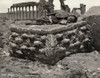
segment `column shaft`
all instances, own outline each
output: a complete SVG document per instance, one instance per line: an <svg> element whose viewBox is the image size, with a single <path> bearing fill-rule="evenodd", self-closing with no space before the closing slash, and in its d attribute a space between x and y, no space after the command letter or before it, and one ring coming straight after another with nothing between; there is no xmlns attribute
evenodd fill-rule
<svg viewBox="0 0 100 78"><path fill-rule="evenodd" d="M7 14L9 19L10 19L10 15L9 8L8 9L8 14Z"/></svg>
<svg viewBox="0 0 100 78"><path fill-rule="evenodd" d="M27 7L25 7L25 19L27 19Z"/></svg>
<svg viewBox="0 0 100 78"><path fill-rule="evenodd" d="M24 10L22 6L22 19L24 19Z"/></svg>
<svg viewBox="0 0 100 78"><path fill-rule="evenodd" d="M19 7L19 19L21 19L21 9L20 8L22 7Z"/></svg>
<svg viewBox="0 0 100 78"><path fill-rule="evenodd" d="M10 8L10 15L12 21L12 8Z"/></svg>
<svg viewBox="0 0 100 78"><path fill-rule="evenodd" d="M18 19L18 7L16 7L16 19Z"/></svg>
<svg viewBox="0 0 100 78"><path fill-rule="evenodd" d="M38 6L36 6L36 18L38 18Z"/></svg>
<svg viewBox="0 0 100 78"><path fill-rule="evenodd" d="M19 7L17 7L18 11L17 9L17 17L19 20Z"/></svg>
<svg viewBox="0 0 100 78"><path fill-rule="evenodd" d="M29 8L29 13L28 11L29 15L29 20L30 18L30 5Z"/></svg>
<svg viewBox="0 0 100 78"><path fill-rule="evenodd" d="M14 6L13 9L13 21L15 19L15 15Z"/></svg>
<svg viewBox="0 0 100 78"><path fill-rule="evenodd" d="M32 6L32 19L34 19L34 6Z"/></svg>

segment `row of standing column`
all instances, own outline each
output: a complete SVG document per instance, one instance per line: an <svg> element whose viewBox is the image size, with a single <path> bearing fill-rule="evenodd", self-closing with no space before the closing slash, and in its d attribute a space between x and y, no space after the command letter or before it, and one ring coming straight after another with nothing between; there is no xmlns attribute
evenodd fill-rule
<svg viewBox="0 0 100 78"><path fill-rule="evenodd" d="M34 6L27 6L27 7L12 7L9 9L8 10L8 17L13 20L16 19L34 19L38 17L37 14L37 10L35 12L34 7ZM27 8L28 7L28 9L30 10L27 10ZM31 7L32 7L32 11L31 8ZM37 9L37 7L35 8ZM18 10L18 8L19 8L19 9Z"/></svg>

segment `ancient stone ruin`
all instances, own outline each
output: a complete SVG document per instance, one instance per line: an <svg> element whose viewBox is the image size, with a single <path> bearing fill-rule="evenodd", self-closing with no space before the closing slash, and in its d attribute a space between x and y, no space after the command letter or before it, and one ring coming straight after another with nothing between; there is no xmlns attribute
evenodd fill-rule
<svg viewBox="0 0 100 78"><path fill-rule="evenodd" d="M38 17L37 12L38 12L37 9L38 3L34 2L29 2L25 3L22 3L14 4L9 8L8 9L8 14L9 18L13 20L16 19L33 19ZM35 10L36 7L36 12Z"/></svg>
<svg viewBox="0 0 100 78"><path fill-rule="evenodd" d="M9 38L10 42L10 51L11 55L18 57L21 57L33 60L38 60L48 64L54 64L61 59L65 57L67 52L70 52L70 54L81 52L91 52L92 50L92 36L90 27L85 21L81 21L73 24L63 25L43 25L39 26L39 25L26 26L20 25L16 25L12 24L10 30L11 30L11 34Z"/></svg>
<svg viewBox="0 0 100 78"><path fill-rule="evenodd" d="M62 1L60 0L61 2L61 6L63 11L67 11L66 15L67 19L64 17L59 17L60 21L62 18L66 23L62 25L58 23L54 24L53 22L48 24L45 21L45 24L37 25L36 24L34 25L16 24L16 23L11 24L10 29L11 32L10 35L9 39L10 53L13 56L23 58L32 60L36 60L40 61L44 63L53 65L60 60L69 55L74 53L91 52L93 49L92 43L93 43L92 35L92 31L90 25L85 21L77 21L77 17L75 15L71 15L69 14L69 17L67 13L71 13L70 12L70 8L69 10L68 6L63 3L63 0ZM35 17L37 18L43 15L45 14L46 16L44 17L47 17L46 13L48 13L51 18L49 20L50 23L52 20L58 18L54 16L55 14L53 8L53 0L50 0L47 2L39 0L41 1L38 3L33 2L14 4L11 8L10 7L11 11L8 11L10 19L34 19ZM34 7L31 12L30 10L30 7L32 7L36 6L37 7L36 11L34 11ZM43 13L42 15L41 14L38 10L42 8ZM27 12L27 7L29 8L29 12ZM82 13L84 13L83 10L84 10L82 6ZM43 7L47 6L47 8L43 8ZM25 6L25 12L23 9ZM14 7L15 9L16 7L16 13L14 9ZM44 4L44 5L41 4L45 3ZM20 9L21 7L22 9L22 10ZM19 10L17 10L18 9L19 7ZM12 10L13 8L13 12ZM35 16L34 14L35 13Z"/></svg>
<svg viewBox="0 0 100 78"><path fill-rule="evenodd" d="M46 16L46 14L47 14L49 10L52 10L48 13L52 13L54 11L54 7L53 2L55 0L49 0L48 2L44 0L40 0L38 3L34 2L26 2L13 4L9 9L8 7L8 17L12 20L18 19L22 20L29 19L36 19L41 17L42 16ZM71 13L75 14L75 16L78 10L79 10L81 14L84 14L86 10L86 5L82 4L80 4L80 8L73 8L72 12ZM61 9L62 10L67 12L70 13L70 9L69 6L64 4L64 0L58 0L60 1Z"/></svg>
<svg viewBox="0 0 100 78"><path fill-rule="evenodd" d="M85 14L86 10L86 5L82 4L80 4L80 8L73 8L72 13L76 15L78 14L76 13Z"/></svg>

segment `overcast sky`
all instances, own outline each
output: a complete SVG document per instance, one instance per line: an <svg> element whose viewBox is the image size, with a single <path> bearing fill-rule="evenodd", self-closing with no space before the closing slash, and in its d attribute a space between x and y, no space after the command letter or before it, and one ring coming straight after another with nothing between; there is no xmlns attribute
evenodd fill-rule
<svg viewBox="0 0 100 78"><path fill-rule="evenodd" d="M68 6L72 9L74 7L79 7L80 3L83 3L87 5L87 7L86 5L87 11L90 7L95 6L100 6L100 0L66 0L65 3L65 4L70 5ZM7 11L7 7L8 9L12 4L17 3L24 2L28 2L33 1L37 2L40 0L0 0L0 13L8 12ZM60 5L59 0L54 0L55 9L60 9Z"/></svg>

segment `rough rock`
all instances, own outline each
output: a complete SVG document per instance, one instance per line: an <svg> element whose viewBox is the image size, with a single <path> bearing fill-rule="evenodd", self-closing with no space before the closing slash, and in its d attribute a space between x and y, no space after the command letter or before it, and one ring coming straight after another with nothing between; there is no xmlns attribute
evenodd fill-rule
<svg viewBox="0 0 100 78"><path fill-rule="evenodd" d="M21 25L12 24L10 29L11 31L10 37L9 38L10 46L10 50L12 55L15 56L19 57L20 56L24 56L27 60L27 58L33 60L37 59L42 62L45 63L53 65L61 59L62 59L68 54L69 56L69 54L65 52L67 51L71 53L86 52L91 52L92 50L92 39L91 30L89 28L90 26L85 22L87 21L80 21L82 22L72 23L71 23L67 25L35 25L30 25L29 27ZM43 36L45 37L43 40ZM31 48L32 46L32 50Z"/></svg>
<svg viewBox="0 0 100 78"><path fill-rule="evenodd" d="M88 25L89 23L92 27L93 34L94 42L93 40L93 45L96 50L100 51L100 15L91 15L93 16L89 16L84 19L88 22Z"/></svg>
<svg viewBox="0 0 100 78"><path fill-rule="evenodd" d="M68 12L62 10L58 11L60 10L56 11L56 17L59 18L67 18L69 14Z"/></svg>

